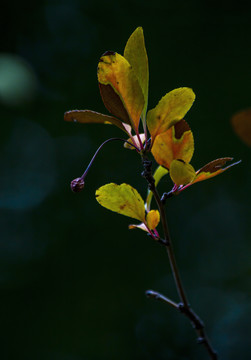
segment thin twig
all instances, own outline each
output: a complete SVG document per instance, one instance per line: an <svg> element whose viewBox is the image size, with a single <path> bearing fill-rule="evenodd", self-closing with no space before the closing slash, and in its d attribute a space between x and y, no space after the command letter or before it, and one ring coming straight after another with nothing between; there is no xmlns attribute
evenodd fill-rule
<svg viewBox="0 0 251 360"><path fill-rule="evenodd" d="M158 292L151 290L147 290L146 292L146 296L155 300L161 301L162 302L167 303L176 309L179 310L179 304L176 303L162 294Z"/></svg>

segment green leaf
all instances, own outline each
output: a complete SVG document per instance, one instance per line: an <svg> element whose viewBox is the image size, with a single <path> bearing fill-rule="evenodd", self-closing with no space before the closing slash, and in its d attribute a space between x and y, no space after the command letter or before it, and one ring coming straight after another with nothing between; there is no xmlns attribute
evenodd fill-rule
<svg viewBox="0 0 251 360"><path fill-rule="evenodd" d="M156 188L158 184L161 179L164 175L168 174L168 170L165 168L161 166L159 166L156 170L153 176L155 180L155 186ZM147 198L146 201L145 206L147 211L149 211L153 195L152 191L148 190Z"/></svg>
<svg viewBox="0 0 251 360"><path fill-rule="evenodd" d="M146 50L145 45L144 36L142 27L138 27L132 34L128 40L126 46L124 50L124 56L128 61L132 67L136 75L142 90L145 102L143 113L143 117L145 119L148 100L148 92L149 76L148 59Z"/></svg>
<svg viewBox="0 0 251 360"><path fill-rule="evenodd" d="M147 122L148 128L151 134L153 145L156 136L166 131L173 125L182 119L191 107L195 99L195 95L192 89L185 87L175 89L165 95L160 101L156 107L148 112L147 117Z"/></svg>
<svg viewBox="0 0 251 360"><path fill-rule="evenodd" d="M118 185L114 183L110 183L103 186L99 188L96 192L96 198L99 203L104 207L110 210L118 213L138 220L145 223L145 209L143 200L139 193L131 185L125 184Z"/></svg>

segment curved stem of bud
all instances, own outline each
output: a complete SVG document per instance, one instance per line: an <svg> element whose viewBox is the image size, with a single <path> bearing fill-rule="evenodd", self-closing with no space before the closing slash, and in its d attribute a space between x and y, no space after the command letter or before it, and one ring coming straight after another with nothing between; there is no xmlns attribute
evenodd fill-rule
<svg viewBox="0 0 251 360"><path fill-rule="evenodd" d="M103 147L103 146L109 142L114 141L122 141L124 144L125 142L127 143L131 146L132 146L139 152L140 150L137 146L128 141L121 138L110 138L102 143L96 151L86 169L82 176L75 179L71 182L71 188L73 192L80 192L84 187L84 180L94 161L96 157L99 152Z"/></svg>

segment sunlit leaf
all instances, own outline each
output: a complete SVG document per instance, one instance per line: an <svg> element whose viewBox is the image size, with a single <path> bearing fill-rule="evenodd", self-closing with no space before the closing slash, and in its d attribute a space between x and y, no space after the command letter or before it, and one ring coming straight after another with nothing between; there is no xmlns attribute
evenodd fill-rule
<svg viewBox="0 0 251 360"><path fill-rule="evenodd" d="M181 160L173 160L170 166L170 176L173 182L177 185L185 185L192 182L196 175L194 168L189 164Z"/></svg>
<svg viewBox="0 0 251 360"><path fill-rule="evenodd" d="M149 78L148 59L146 50L145 45L144 36L142 27L138 27L132 34L128 40L126 46L124 50L124 56L128 61L132 67L136 75L142 90L144 97L145 103L143 111L143 118L146 114L147 105L148 101L148 88Z"/></svg>
<svg viewBox="0 0 251 360"><path fill-rule="evenodd" d="M146 218L147 224L150 230L151 230L155 229L158 225L160 221L160 214L158 210L151 210L151 211L147 213L147 217Z"/></svg>
<svg viewBox="0 0 251 360"><path fill-rule="evenodd" d="M149 231L144 223L139 223L141 224L131 224L127 227L130 229L135 229L137 228L147 232L149 232Z"/></svg>
<svg viewBox="0 0 251 360"><path fill-rule="evenodd" d="M153 176L155 180L155 186L156 188L158 184L162 177L168 173L168 170L165 168L161 166L159 166L156 170ZM151 190L148 190L147 198L146 201L145 206L147 211L151 210L150 209L151 202L152 200L153 194Z"/></svg>
<svg viewBox="0 0 251 360"><path fill-rule="evenodd" d="M124 183L125 184L118 185L114 183L110 183L103 186L96 190L96 198L99 203L104 207L110 210L132 218L145 222L145 212L144 203L142 198L135 188L129 185Z"/></svg>
<svg viewBox="0 0 251 360"><path fill-rule="evenodd" d="M133 144L132 138L131 140L130 138L126 141L129 141L124 143L124 146L126 149L135 150L135 146L129 145L132 144ZM138 136L136 135L132 137L134 141L134 144L139 148L141 148ZM145 134L143 133L141 134L139 134L140 139L142 144L144 144L145 140Z"/></svg>
<svg viewBox="0 0 251 360"><path fill-rule="evenodd" d="M127 124L124 124L119 120L113 117L99 113L89 110L71 110L73 111L69 111L64 114L64 120L67 121L82 123L95 123L112 124L118 127L124 131L128 134L128 132L125 126Z"/></svg>
<svg viewBox="0 0 251 360"><path fill-rule="evenodd" d="M225 157L227 158L220 158L213 161L212 161L204 166L199 170L196 172L196 176L192 182L193 184L200 181L206 180L215 176L223 172L233 166L239 163L240 163L240 161L236 162L225 167L224 167L227 162L233 160L233 158L229 157Z"/></svg>
<svg viewBox="0 0 251 360"><path fill-rule="evenodd" d="M154 143L151 151L157 163L169 169L171 162L175 159L180 159L187 163L189 163L192 158L194 150L194 141L192 132L189 126L184 119L176 123L176 124L166 131L157 136Z"/></svg>
<svg viewBox="0 0 251 360"><path fill-rule="evenodd" d="M142 111L145 103L143 94L137 78L131 66L127 60L122 56L117 53L107 52L100 59L98 67L98 80L100 84L106 85L110 85L120 98L129 116L131 124L135 131L137 132ZM109 100L107 96L106 101L106 107Z"/></svg>
<svg viewBox="0 0 251 360"><path fill-rule="evenodd" d="M156 136L164 132L177 122L182 119L191 107L195 99L195 95L192 89L184 87L173 90L166 94L160 101L156 107L148 112L147 117L147 123L152 139L152 144L154 141Z"/></svg>
<svg viewBox="0 0 251 360"><path fill-rule="evenodd" d="M158 210L151 210L151 211L147 213L146 222L143 222L139 224L133 224L129 225L129 229L133 229L137 228L147 232L150 232L150 230L155 230L158 225L160 221L160 215Z"/></svg>
<svg viewBox="0 0 251 360"><path fill-rule="evenodd" d="M233 128L235 132L241 139L246 145L251 146L251 108L244 110L237 113L231 118Z"/></svg>

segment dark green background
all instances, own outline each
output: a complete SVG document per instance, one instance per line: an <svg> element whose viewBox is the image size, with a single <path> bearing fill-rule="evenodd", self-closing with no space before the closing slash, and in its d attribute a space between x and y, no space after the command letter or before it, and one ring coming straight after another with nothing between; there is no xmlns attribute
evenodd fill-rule
<svg viewBox="0 0 251 360"><path fill-rule="evenodd" d="M0 297L1 359L50 360L167 360L207 359L206 351L195 343L195 335L187 320L166 305L145 298L144 291L151 288L177 299L165 251L140 231L128 231L127 227L131 220L102 208L95 200L95 189L108 182L129 183L145 196L146 185L140 174L142 170L140 160L134 152L126 150L118 143L109 143L98 156L87 178L85 190L79 194L72 194L69 186L71 179L81 175L93 154L102 141L113 136L124 136L119 130L110 126L63 123L63 112L72 109L90 109L107 113L100 98L96 76L97 61L105 50L114 50L121 53L129 36L137 26L143 26L150 65L149 109L153 107L166 92L181 86L192 87L198 97L186 117L195 135L195 152L192 163L196 169L218 157L231 156L243 162L217 178L196 185L167 202L168 219L179 266L191 304L206 323L209 335L222 360L250 359L250 194L250 150L233 132L230 121L232 114L251 105L251 12L249 2L169 0L107 1L54 0L56 1L9 2L1 20L3 26L0 59L1 139L0 152L0 280L1 292ZM163 178L160 191L170 190L171 181Z"/></svg>

